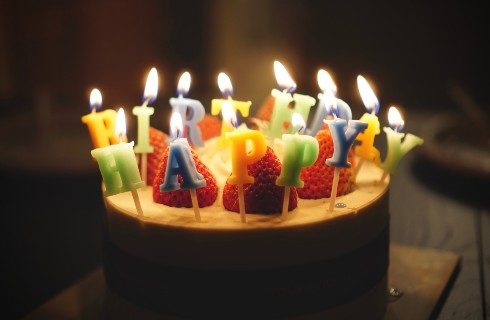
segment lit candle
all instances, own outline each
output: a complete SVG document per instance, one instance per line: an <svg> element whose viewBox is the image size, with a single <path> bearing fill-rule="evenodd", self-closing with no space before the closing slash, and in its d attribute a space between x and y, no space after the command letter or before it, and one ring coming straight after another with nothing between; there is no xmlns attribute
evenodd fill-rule
<svg viewBox="0 0 490 320"><path fill-rule="evenodd" d="M271 94L274 98L274 106L267 134L272 137L280 139L283 133L294 133L291 123L292 114L295 112L299 113L304 119L307 119L311 108L315 103L315 99L310 96L299 94L290 94L296 90L296 84L282 64L278 61L274 61L274 69L276 80L279 86L283 88L282 92L276 89L271 90Z"/></svg>
<svg viewBox="0 0 490 320"><path fill-rule="evenodd" d="M354 152L361 158L355 169L354 175L354 179L356 179L358 173L363 164L364 160L372 161L379 165L380 157L380 153L374 145L375 136L380 133L380 124L377 116L376 115L379 110L379 102L374 92L368 82L363 76L359 75L357 78L358 89L367 112L363 114L360 120L367 123L367 128L357 136L356 140L360 142L359 144L354 147Z"/></svg>
<svg viewBox="0 0 490 320"><path fill-rule="evenodd" d="M230 106L235 114L239 111L243 117L248 117L251 105L251 101L238 101L232 99L233 91L233 87L230 78L225 73L221 72L218 76L217 80L219 88L223 95L224 99L213 99L211 103L211 115L217 115L223 112L223 105ZM225 138L226 133L230 132L234 130L233 126L229 123L223 120L221 130L221 135L218 139L218 145L224 147L229 146L229 140Z"/></svg>
<svg viewBox="0 0 490 320"><path fill-rule="evenodd" d="M393 173L398 165L399 161L412 149L417 146L423 144L423 139L410 133L405 134L400 132L404 126L404 121L400 113L394 106L389 108L388 115L388 120L391 127L384 127L383 130L386 134L387 139L388 151L387 155L384 161L381 165L384 171L380 181L384 181L388 173Z"/></svg>
<svg viewBox="0 0 490 320"><path fill-rule="evenodd" d="M190 193L195 216L197 221L201 223L201 219L196 191L197 188L201 188L206 186L206 182L203 176L198 172L190 150L190 146L186 138L182 138L183 130L183 125L180 113L174 112L171 117L171 121L170 125L173 136L177 137L170 144L164 183L159 186L161 192L180 190L178 189L188 189ZM181 176L182 180L179 184L178 176Z"/></svg>
<svg viewBox="0 0 490 320"><path fill-rule="evenodd" d="M153 146L149 142L149 134L150 116L154 114L154 108L147 106L156 100L158 89L158 77L157 70L152 67L148 75L145 87L142 106L135 106L132 111L137 117L138 128L137 139L137 143L134 148L135 153L141 154L141 170L142 178L145 183L147 182L147 154L153 152Z"/></svg>
<svg viewBox="0 0 490 320"><path fill-rule="evenodd" d="M139 199L137 189L145 186L145 184L141 179L135 155L133 148L134 142L125 143L126 138L125 133L126 129L124 111L120 108L117 115L115 130L115 134L118 138L120 144L111 145L104 147L95 149L91 151L92 156L96 159L104 182L105 188L104 195L109 196L128 191L131 191L137 212L140 216L144 216Z"/></svg>
<svg viewBox="0 0 490 320"><path fill-rule="evenodd" d="M258 161L264 156L267 150L266 139L260 131L244 129L242 130L234 130L236 131L226 133L226 137L230 139L231 147L230 149L231 155L232 172L228 179L228 183L237 185L238 193L240 214L242 223L246 222L245 208L243 186L245 184L254 182L254 178L248 174L247 165ZM247 145L251 148L248 152Z"/></svg>
<svg viewBox="0 0 490 320"><path fill-rule="evenodd" d="M317 74L317 81L322 93L318 93L318 103L316 111L309 130L308 129L308 134L312 136L316 135L318 131L322 128L324 124L323 120L325 120L328 114L329 106L334 103L335 103L338 115L338 117L348 121L352 120L352 113L350 108L347 103L342 100L335 97L337 91L337 87L329 73L326 70L320 69Z"/></svg>
<svg viewBox="0 0 490 320"><path fill-rule="evenodd" d="M333 211L336 197L339 178L340 168L348 168L352 166L347 160L349 150L358 134L367 127L367 123L357 120L346 121L337 117L335 108L332 108L331 111L334 118L333 120L323 120L329 127L334 145L334 151L332 157L325 160L325 164L335 167L330 200L329 211Z"/></svg>
<svg viewBox="0 0 490 320"><path fill-rule="evenodd" d="M99 112L96 111L102 106L102 96L100 91L95 88L90 92L90 107L92 112L86 115L81 118L82 122L86 124L89 131L94 148L99 148L107 146L112 143L116 143L118 142L114 132L114 123L116 115L116 111L109 109Z"/></svg>
<svg viewBox="0 0 490 320"><path fill-rule="evenodd" d="M203 142L200 129L197 124L205 117L205 109L201 102L197 100L186 98L185 97L189 91L191 83L191 76L189 72L184 72L180 78L177 87L177 98L170 98L169 102L172 107L172 113L179 113L182 119L184 131L182 137L186 137L192 145L199 147L203 146Z"/></svg>
<svg viewBox="0 0 490 320"><path fill-rule="evenodd" d="M313 137L301 134L304 132L306 125L304 120L299 113L294 113L292 117L292 123L293 129L297 132L294 134L283 134L282 139L285 144L285 149L280 176L276 179L276 184L285 188L282 211L282 217L286 219L289 205L290 188L293 187L302 188L304 184L300 177L301 169L314 164L318 156L319 150L319 145L317 140Z"/></svg>

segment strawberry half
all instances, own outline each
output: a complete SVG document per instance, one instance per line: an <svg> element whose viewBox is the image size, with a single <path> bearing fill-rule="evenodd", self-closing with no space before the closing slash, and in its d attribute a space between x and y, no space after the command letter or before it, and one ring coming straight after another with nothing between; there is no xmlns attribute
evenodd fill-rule
<svg viewBox="0 0 490 320"><path fill-rule="evenodd" d="M163 154L161 163L160 163L158 172L153 183L153 196L154 202L164 204L173 207L185 207L190 208L192 207L192 203L189 190L183 189L173 191L163 192L160 191L160 186L164 182L168 158L169 148L167 147ZM212 205L216 201L218 194L218 187L214 177L206 166L202 163L193 149L190 149L197 171L202 174L206 182L206 187L196 189L199 207L204 207ZM179 183L182 183L182 178L179 174L178 179Z"/></svg>
<svg viewBox="0 0 490 320"><path fill-rule="evenodd" d="M200 128L202 138L204 141L220 135L221 131L221 121L217 117L210 115L206 114L204 118L198 123L198 127Z"/></svg>
<svg viewBox="0 0 490 320"><path fill-rule="evenodd" d="M284 187L278 186L274 183L281 172L281 163L271 148L268 147L265 155L258 161L247 166L248 174L255 178L254 184L244 184L243 188L244 190L245 207L247 213L258 213L267 214L280 213L282 210L282 205L284 193ZM227 182L224 188L223 195L223 204L226 209L230 211L239 212L238 193L237 185L232 185ZM295 188L291 188L288 211L291 211L297 207L297 194Z"/></svg>
<svg viewBox="0 0 490 320"><path fill-rule="evenodd" d="M256 118L263 120L270 121L273 112L275 100L273 96L268 96L256 114Z"/></svg>
<svg viewBox="0 0 490 320"><path fill-rule="evenodd" d="M147 159L147 185L152 185L161 160L164 152L167 147L167 142L168 136L163 132L152 127L149 127L149 143L154 147L154 153L148 154Z"/></svg>
<svg viewBox="0 0 490 320"><path fill-rule="evenodd" d="M325 164L325 160L333 155L334 147L332 139L328 126L325 125L317 134L316 138L319 142L319 154L315 164L309 167L305 168L301 171L300 177L304 182L304 187L297 189L298 197L305 199L309 199L330 198L334 173L335 168ZM340 168L339 182L337 192L337 196L339 196L349 192L352 184L351 179L353 168ZM348 161L352 164L354 160L354 154L351 149L349 150Z"/></svg>

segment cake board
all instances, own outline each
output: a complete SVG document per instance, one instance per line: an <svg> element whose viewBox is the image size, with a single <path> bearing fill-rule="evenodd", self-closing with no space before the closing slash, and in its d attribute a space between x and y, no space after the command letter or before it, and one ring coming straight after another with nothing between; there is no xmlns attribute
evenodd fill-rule
<svg viewBox="0 0 490 320"><path fill-rule="evenodd" d="M390 245L390 265L388 275L389 286L402 294L397 297L386 295L389 300L388 308L385 316L385 320L426 319L434 318L438 313L444 301L457 274L461 259L459 255L451 252L394 244ZM113 314L111 308L115 305L107 303L110 293L106 287L102 268L98 268L75 284L65 290L25 317L25 319L93 319L104 318L107 313ZM162 317L132 305L121 298L117 303L117 317L130 319L136 316L141 316L151 319Z"/></svg>

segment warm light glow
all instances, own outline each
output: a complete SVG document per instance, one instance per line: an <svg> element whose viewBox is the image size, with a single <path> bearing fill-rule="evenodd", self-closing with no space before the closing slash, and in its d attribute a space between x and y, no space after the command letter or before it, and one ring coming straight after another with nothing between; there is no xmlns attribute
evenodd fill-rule
<svg viewBox="0 0 490 320"><path fill-rule="evenodd" d="M295 112L295 113L292 114L291 123L293 127L293 129L299 133L301 133L305 130L306 126L306 124L303 118L300 114Z"/></svg>
<svg viewBox="0 0 490 320"><path fill-rule="evenodd" d="M391 128L397 132L402 130L404 126L404 121L400 113L396 107L392 106L391 106L388 111L388 120Z"/></svg>
<svg viewBox="0 0 490 320"><path fill-rule="evenodd" d="M170 128L172 137L177 138L178 138L182 137L183 133L183 123L182 118L179 112L173 112L171 116L170 123Z"/></svg>
<svg viewBox="0 0 490 320"><path fill-rule="evenodd" d="M222 103L221 109L222 117L224 122L236 128L237 126L237 119L236 114L230 102L226 100Z"/></svg>
<svg viewBox="0 0 490 320"><path fill-rule="evenodd" d="M100 108L102 104L102 95L99 89L95 88L91 91L90 96L90 108L95 111L96 110Z"/></svg>
<svg viewBox="0 0 490 320"><path fill-rule="evenodd" d="M363 103L365 106L368 112L373 113L377 113L379 109L379 101L371 87L367 81L363 76L359 75L358 74L357 81L358 89L362 99Z"/></svg>
<svg viewBox="0 0 490 320"><path fill-rule="evenodd" d="M183 73L180 78L177 87L177 92L180 97L180 95L184 96L188 93L190 88L191 82L191 77L190 73L186 71L186 72Z"/></svg>
<svg viewBox="0 0 490 320"><path fill-rule="evenodd" d="M116 118L115 129L115 133L118 138L120 143L123 142L126 136L126 122L124 110L123 108L119 108L117 112Z"/></svg>
<svg viewBox="0 0 490 320"><path fill-rule="evenodd" d="M153 102L157 98L158 88L158 74L156 68L152 67L148 75L145 87L143 98L144 101L147 101L148 104Z"/></svg>
<svg viewBox="0 0 490 320"><path fill-rule="evenodd" d="M274 71L276 79L277 82L279 86L288 92L294 92L296 88L296 84L289 74L285 67L284 68L283 64L276 60L275 62L274 60Z"/></svg>
<svg viewBox="0 0 490 320"><path fill-rule="evenodd" d="M228 97L232 96L233 92L233 87L230 79L226 73L222 72L220 72L217 79L218 84L219 88L222 93L224 97Z"/></svg>
<svg viewBox="0 0 490 320"><path fill-rule="evenodd" d="M320 69L317 74L317 81L320 88L323 92L327 91L331 91L334 95L337 93L337 87L334 82L331 76L326 70L322 69Z"/></svg>

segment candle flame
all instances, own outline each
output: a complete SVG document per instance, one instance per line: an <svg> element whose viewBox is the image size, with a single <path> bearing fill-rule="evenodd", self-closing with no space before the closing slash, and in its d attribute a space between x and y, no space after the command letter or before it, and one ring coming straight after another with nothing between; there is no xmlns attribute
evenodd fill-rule
<svg viewBox="0 0 490 320"><path fill-rule="evenodd" d="M102 104L102 95L99 89L95 88L91 90L90 97L90 108L95 111L96 110L100 108Z"/></svg>
<svg viewBox="0 0 490 320"><path fill-rule="evenodd" d="M284 89L288 92L294 92L296 88L296 84L282 63L276 60L275 62L274 60L274 71L276 79L277 82L280 87Z"/></svg>
<svg viewBox="0 0 490 320"><path fill-rule="evenodd" d="M230 101L224 100L221 109L223 121L231 126L236 128L237 126L237 120L236 113L233 108Z"/></svg>
<svg viewBox="0 0 490 320"><path fill-rule="evenodd" d="M331 76L326 70L322 69L320 69L317 74L317 81L320 88L323 92L327 91L331 91L335 95L337 92L337 87Z"/></svg>
<svg viewBox="0 0 490 320"><path fill-rule="evenodd" d="M183 124L182 117L179 112L173 112L171 116L170 123L170 127L171 133L173 137L178 138L182 137L183 133Z"/></svg>
<svg viewBox="0 0 490 320"><path fill-rule="evenodd" d="M231 97L233 93L233 87L231 81L229 77L226 73L222 72L220 72L217 79L218 85L220 90L225 98Z"/></svg>
<svg viewBox="0 0 490 320"><path fill-rule="evenodd" d="M115 128L115 136L119 138L119 142L121 142L125 139L126 135L126 122L124 110L122 107L118 109L116 117Z"/></svg>
<svg viewBox="0 0 490 320"><path fill-rule="evenodd" d="M371 87L367 81L362 75L358 75L357 80L358 89L361 96L361 98L368 112L372 113L377 114L379 110L379 101Z"/></svg>
<svg viewBox="0 0 490 320"><path fill-rule="evenodd" d="M186 71L180 77L177 87L177 93L180 97L180 95L185 96L189 91L191 83L191 77L190 73Z"/></svg>
<svg viewBox="0 0 490 320"><path fill-rule="evenodd" d="M391 106L388 111L388 120L391 128L397 132L402 130L404 126L404 122L403 118L401 114L397 108L393 106Z"/></svg>
<svg viewBox="0 0 490 320"><path fill-rule="evenodd" d="M305 130L306 124L303 118L299 113L296 112L292 114L291 123L294 129L295 130L299 133L301 133Z"/></svg>
<svg viewBox="0 0 490 320"><path fill-rule="evenodd" d="M154 102L157 97L158 87L158 74L156 68L152 67L148 75L146 83L143 97L143 101L147 102L148 104Z"/></svg>

